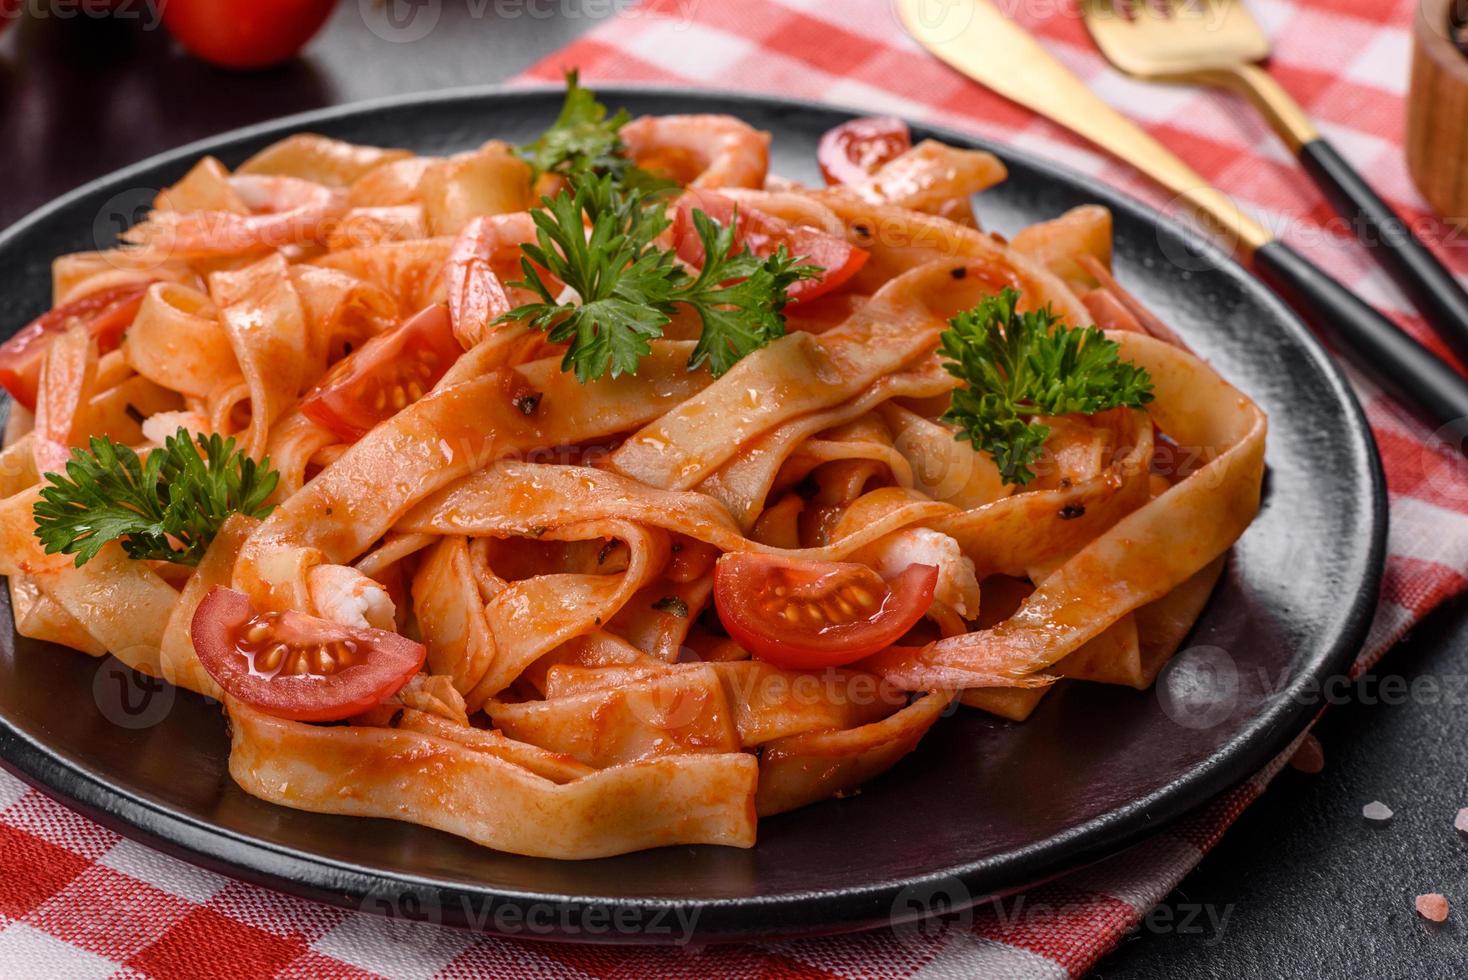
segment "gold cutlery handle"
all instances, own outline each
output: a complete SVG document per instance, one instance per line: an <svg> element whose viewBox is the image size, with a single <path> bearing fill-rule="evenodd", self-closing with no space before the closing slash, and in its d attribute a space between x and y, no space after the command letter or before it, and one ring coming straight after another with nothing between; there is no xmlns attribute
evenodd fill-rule
<svg viewBox="0 0 1468 980"><path fill-rule="evenodd" d="M1211 230L1249 256L1273 238L1269 232L1168 149L1099 98L1033 38L986 0L898 0L897 9L909 31L940 59L981 84L1075 132L1163 185L1196 210Z"/></svg>
<svg viewBox="0 0 1468 980"><path fill-rule="evenodd" d="M1213 71L1191 74L1188 79L1228 89L1250 101L1295 153L1320 135L1315 125L1303 109L1275 78L1259 65L1251 63L1241 63Z"/></svg>

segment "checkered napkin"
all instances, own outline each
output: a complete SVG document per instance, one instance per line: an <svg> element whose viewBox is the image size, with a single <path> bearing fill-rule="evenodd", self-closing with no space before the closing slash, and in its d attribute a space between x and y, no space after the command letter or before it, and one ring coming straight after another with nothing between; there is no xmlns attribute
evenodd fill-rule
<svg viewBox="0 0 1468 980"><path fill-rule="evenodd" d="M570 946L491 938L318 906L216 876L120 838L0 774L0 977L22 977L247 977L689 976L1055 978L1083 974L1179 882L1282 766L1282 758L1247 784L1122 856L1030 891L1018 916L1016 901L972 911L954 928L893 930L811 941L687 950ZM1055 158L1160 205L1163 197L1136 175L958 76L923 53L902 31L887 0L651 0L616 17L528 73L528 81L558 81L561 67L578 65L592 82L643 81L749 90L816 99L956 126ZM1138 120L1214 182L1425 341L1434 343L1391 285L1354 244L1322 230L1335 217L1266 127L1239 103L1213 93L1128 82L1104 66L1066 3L1003 4L1105 98ZM1274 75L1299 99L1358 170L1435 241L1449 234L1426 215L1404 169L1400 146L1413 0L1259 0L1249 3L1275 41ZM1377 391L1355 379L1384 457L1391 495L1391 537L1382 604L1358 668L1366 668L1428 610L1468 585L1468 484L1448 453L1428 447L1429 434ZM1468 251L1448 249L1460 272L1468 272Z"/></svg>

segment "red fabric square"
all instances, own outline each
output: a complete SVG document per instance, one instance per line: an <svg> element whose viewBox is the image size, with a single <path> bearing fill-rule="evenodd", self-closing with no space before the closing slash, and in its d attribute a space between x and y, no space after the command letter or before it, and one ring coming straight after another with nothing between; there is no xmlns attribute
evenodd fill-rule
<svg viewBox="0 0 1468 980"><path fill-rule="evenodd" d="M70 851L10 826L0 824L0 909L0 913L13 918L21 918L62 889L90 866L91 862Z"/></svg>
<svg viewBox="0 0 1468 980"><path fill-rule="evenodd" d="M308 949L304 954L283 967L276 976L276 980L375 980L381 976Z"/></svg>
<svg viewBox="0 0 1468 980"><path fill-rule="evenodd" d="M776 30L762 39L764 47L800 60L832 73L841 74L851 73L885 50L881 45L828 23L792 11Z"/></svg>
<svg viewBox="0 0 1468 980"><path fill-rule="evenodd" d="M155 940L193 908L192 903L102 865L92 865L28 916L27 923L67 942L113 960L124 961Z"/></svg>
<svg viewBox="0 0 1468 980"><path fill-rule="evenodd" d="M247 926L207 908L197 908L175 924L159 939L129 960L129 965L161 978L212 976L223 967L232 980L273 977L286 965L307 951L307 944L299 937L282 937Z"/></svg>

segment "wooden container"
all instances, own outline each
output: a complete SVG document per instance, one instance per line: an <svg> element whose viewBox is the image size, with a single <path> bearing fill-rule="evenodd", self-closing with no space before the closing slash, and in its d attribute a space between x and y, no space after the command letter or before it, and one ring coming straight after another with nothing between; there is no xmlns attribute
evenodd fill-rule
<svg viewBox="0 0 1468 980"><path fill-rule="evenodd" d="M1407 165L1415 183L1434 210L1445 220L1461 227L1468 227L1468 56L1455 44L1453 34L1468 16L1468 2L1458 1L1458 17L1453 17L1455 0L1420 0L1414 26L1414 49L1408 103L1406 142Z"/></svg>

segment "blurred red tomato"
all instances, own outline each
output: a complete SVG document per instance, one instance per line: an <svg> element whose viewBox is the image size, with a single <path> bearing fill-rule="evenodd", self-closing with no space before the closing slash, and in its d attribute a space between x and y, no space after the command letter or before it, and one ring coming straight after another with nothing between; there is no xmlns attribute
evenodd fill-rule
<svg viewBox="0 0 1468 980"><path fill-rule="evenodd" d="M0 33L5 30L20 17L23 9L24 0L0 0Z"/></svg>
<svg viewBox="0 0 1468 980"><path fill-rule="evenodd" d="M262 68L290 59L316 34L334 7L336 0L167 0L162 5L164 23L174 37L192 54L204 60L229 68Z"/></svg>

